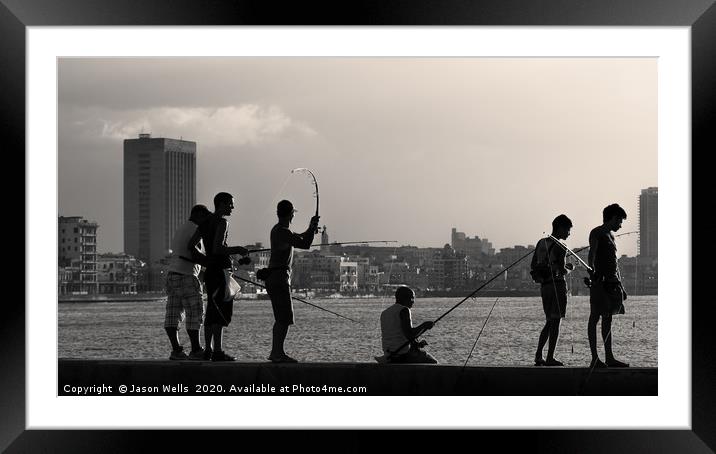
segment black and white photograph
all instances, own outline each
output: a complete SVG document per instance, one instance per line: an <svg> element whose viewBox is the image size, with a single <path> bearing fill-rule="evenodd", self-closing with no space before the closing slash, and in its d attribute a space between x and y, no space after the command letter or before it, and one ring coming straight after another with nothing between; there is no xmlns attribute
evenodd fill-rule
<svg viewBox="0 0 716 454"><path fill-rule="evenodd" d="M704 116L712 107L713 3L689 0L682 5L600 4L547 5L480 3L357 4L350 15L309 5L269 8L248 2L135 6L121 1L102 10L71 0L62 5L2 0L3 128L8 155L25 153L25 303L8 306L3 341L7 354L0 402L8 422L0 431L0 449L16 452L137 451L162 432L172 436L165 449L194 449L208 440L251 445L278 429L275 440L317 449L316 429L340 429L320 444L353 452L374 448L365 428L408 435L412 444L445 438L429 429L465 429L483 445L538 452L608 452L622 448L638 452L708 452L714 441L707 428L713 418L708 300L692 292L708 284L704 231L712 216L696 198L706 194L703 157L713 142Z"/></svg>
<svg viewBox="0 0 716 454"><path fill-rule="evenodd" d="M140 394L411 395L657 395L658 320L657 61L653 58L335 58L327 57L185 58L58 58L58 343L60 395Z"/></svg>

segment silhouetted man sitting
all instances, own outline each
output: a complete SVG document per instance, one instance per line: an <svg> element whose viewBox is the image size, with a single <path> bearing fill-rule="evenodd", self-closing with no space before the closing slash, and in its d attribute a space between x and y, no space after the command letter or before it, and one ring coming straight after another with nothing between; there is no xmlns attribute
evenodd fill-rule
<svg viewBox="0 0 716 454"><path fill-rule="evenodd" d="M417 327L412 326L411 308L415 301L415 293L408 287L402 286L397 289L395 294L396 302L381 313L380 320L381 324L382 344L384 355L375 359L379 362L402 363L423 363L436 364L438 360L422 349L428 344L423 340L417 341L416 337L433 327L434 323L430 321L424 322Z"/></svg>

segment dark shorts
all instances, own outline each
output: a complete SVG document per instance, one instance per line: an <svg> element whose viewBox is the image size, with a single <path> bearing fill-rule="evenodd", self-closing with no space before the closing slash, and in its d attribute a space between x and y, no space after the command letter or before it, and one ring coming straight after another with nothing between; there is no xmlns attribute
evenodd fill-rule
<svg viewBox="0 0 716 454"><path fill-rule="evenodd" d="M544 313L548 320L562 318L566 316L567 294L566 282L562 281L555 281L553 282L546 283L541 286L541 295Z"/></svg>
<svg viewBox="0 0 716 454"><path fill-rule="evenodd" d="M266 289L270 298L275 320L277 322L286 325L290 325L294 324L294 316L290 285L287 277L280 272L273 272L266 281Z"/></svg>
<svg viewBox="0 0 716 454"><path fill-rule="evenodd" d="M220 269L207 269L204 277L207 294L207 304L206 313L204 321L205 325L217 324L223 326L227 326L231 321L233 313L233 300L226 301L222 301L220 297L215 300L214 295L218 292L219 295L224 295L226 284L224 270Z"/></svg>
<svg viewBox="0 0 716 454"><path fill-rule="evenodd" d="M590 315L607 316L625 313L623 302L623 296L621 286L617 283L594 282L590 288Z"/></svg>

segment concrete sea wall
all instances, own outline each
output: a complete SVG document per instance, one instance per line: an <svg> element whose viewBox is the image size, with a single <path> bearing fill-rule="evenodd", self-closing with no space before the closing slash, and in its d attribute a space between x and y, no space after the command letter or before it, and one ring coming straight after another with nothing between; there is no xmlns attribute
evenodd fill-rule
<svg viewBox="0 0 716 454"><path fill-rule="evenodd" d="M390 365L366 363L312 363L284 364L260 363L151 360L102 360L60 359L58 363L58 395L339 395L603 395L658 395L658 368L596 369L559 367L553 368L528 366L522 367L470 367L431 365Z"/></svg>

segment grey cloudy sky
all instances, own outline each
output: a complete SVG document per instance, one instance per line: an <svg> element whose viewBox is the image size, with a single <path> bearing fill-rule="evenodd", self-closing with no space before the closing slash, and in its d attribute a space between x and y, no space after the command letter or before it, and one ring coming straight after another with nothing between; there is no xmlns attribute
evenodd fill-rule
<svg viewBox="0 0 716 454"><path fill-rule="evenodd" d="M232 244L268 243L268 233L275 220L275 202L289 197L299 210L293 228L303 230L315 207L307 177L290 173L292 168L307 167L316 174L320 188L322 224L327 225L331 241L374 240L388 239L423 247L449 244L451 228L491 240L495 248L534 244L557 214L566 213L575 223L569 245L586 245L589 229L601 223L601 209L609 203L618 202L629 214L622 231L638 230L637 199L641 189L657 185L657 62L649 58L292 58L59 59L58 179L59 215L80 215L100 223L97 248L102 252L123 250L122 191L122 141L144 131L156 136L197 141L197 202L209 205L216 191L233 192L239 209L230 217ZM636 235L621 238L619 251L632 256L636 251Z"/></svg>

